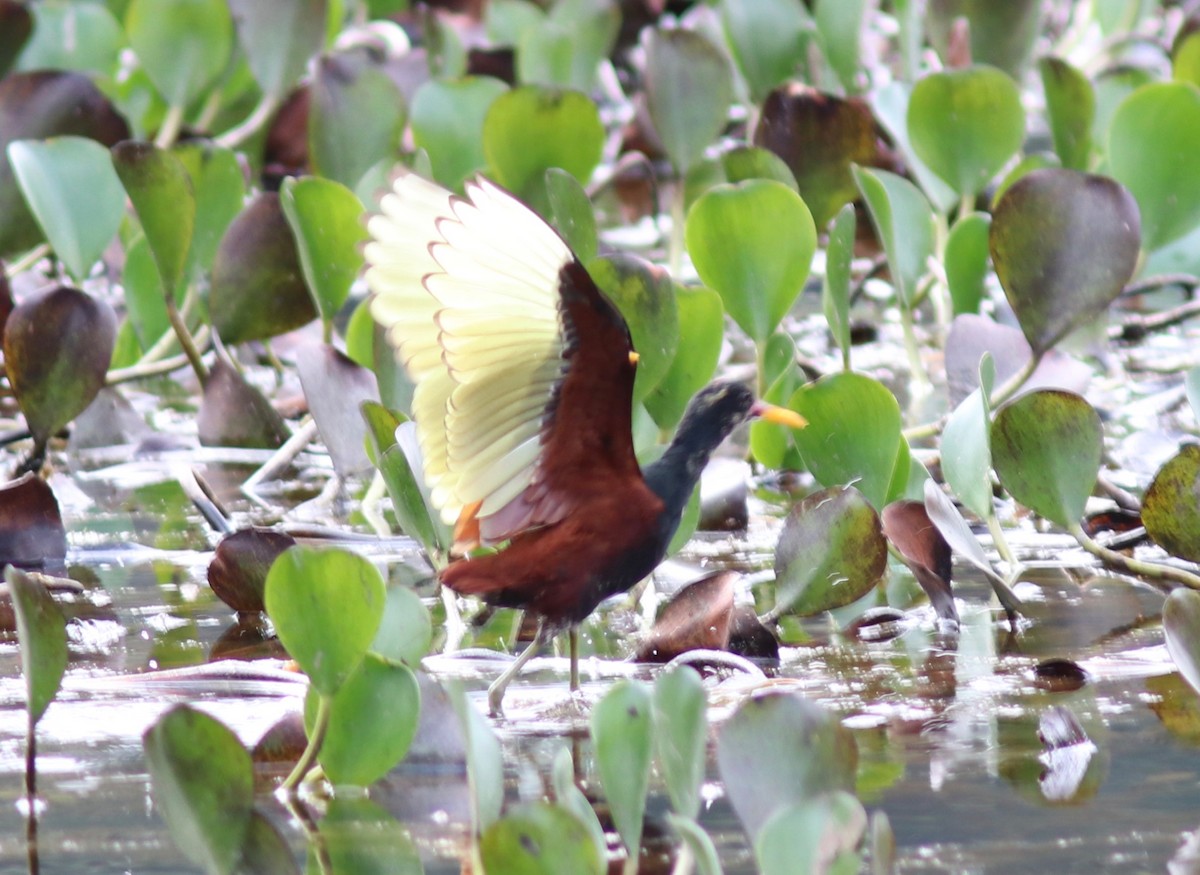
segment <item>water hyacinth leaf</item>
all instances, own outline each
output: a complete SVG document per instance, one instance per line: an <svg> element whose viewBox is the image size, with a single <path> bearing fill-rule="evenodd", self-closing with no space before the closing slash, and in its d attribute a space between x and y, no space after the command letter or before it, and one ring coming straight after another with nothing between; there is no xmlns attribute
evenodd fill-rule
<svg viewBox="0 0 1200 875"><path fill-rule="evenodd" d="M317 832L309 846L307 873L327 872L350 875L424 875L420 854L407 830L386 810L365 796L346 794L327 799L323 806L324 814L317 827Z"/></svg>
<svg viewBox="0 0 1200 875"><path fill-rule="evenodd" d="M418 595L412 589L402 585L390 585L387 589L384 611L376 637L370 648L372 652L386 659L403 663L415 669L419 667L422 659L429 651L433 632L430 614Z"/></svg>
<svg viewBox="0 0 1200 875"><path fill-rule="evenodd" d="M950 546L930 519L922 501L896 501L884 508L881 517L883 533L900 554L929 598L939 618L957 622L958 617L951 587L952 554Z"/></svg>
<svg viewBox="0 0 1200 875"><path fill-rule="evenodd" d="M1200 32L1193 30L1189 33L1184 28L1176 37L1171 49L1172 73L1171 77L1174 81L1187 82L1200 87Z"/></svg>
<svg viewBox="0 0 1200 875"><path fill-rule="evenodd" d="M808 468L820 484L828 486L853 482L874 508L882 508L888 501L902 442L899 405L890 391L878 381L864 375L851 372L839 372L800 387L786 404L809 421L807 428L793 432L793 439ZM838 423L859 422L859 427L850 432Z"/></svg>
<svg viewBox="0 0 1200 875"><path fill-rule="evenodd" d="M551 167L560 167L585 183L600 161L604 139L604 131L596 104L582 92L533 86L524 86L499 95L491 104L483 125L483 146L490 174L495 180L544 214L548 212L548 199L545 189L545 172Z"/></svg>
<svg viewBox="0 0 1200 875"><path fill-rule="evenodd" d="M990 233L990 248L997 275L1035 355L1046 351L1071 330L1100 314L1121 292L1136 267L1140 241L1137 205L1126 189L1109 178L1061 169L1034 170L1012 186L995 207Z"/></svg>
<svg viewBox="0 0 1200 875"><path fill-rule="evenodd" d="M166 294L172 294L182 279L195 227L196 200L191 177L184 165L175 155L148 142L124 141L111 148L112 163L134 207L158 269Z"/></svg>
<svg viewBox="0 0 1200 875"><path fill-rule="evenodd" d="M9 589L16 621L16 630L20 647L21 669L25 682L28 725L34 727L56 696L66 669L68 656L66 622L62 611L42 581L41 575L29 574L10 565L6 568L4 577Z"/></svg>
<svg viewBox="0 0 1200 875"><path fill-rule="evenodd" d="M686 846L691 852L698 875L724 875L714 842L705 829L691 819L668 812L666 816L667 822L679 837L682 844Z"/></svg>
<svg viewBox="0 0 1200 875"><path fill-rule="evenodd" d="M106 5L93 3L40 3L30 6L35 20L31 39L24 46L17 61L17 68L24 70L72 70L106 75L115 69L119 52L124 42L124 31ZM0 10L0 34L8 28L20 28L19 22L6 20ZM0 49L0 75L3 75L3 51Z"/></svg>
<svg viewBox="0 0 1200 875"><path fill-rule="evenodd" d="M1112 176L1130 190L1140 210L1143 246L1149 252L1183 236L1200 224L1200 166L1190 159L1190 147L1200 136L1200 91L1189 83L1151 83L1139 88L1123 100L1113 114L1109 129L1108 160Z"/></svg>
<svg viewBox="0 0 1200 875"><path fill-rule="evenodd" d="M752 142L779 156L794 174L801 195L812 212L816 226L823 229L843 205L857 199L858 193L851 171L853 164L870 165L876 162L878 153L876 124L869 105L859 98L840 98L796 82L788 82L774 89L765 99Z"/></svg>
<svg viewBox="0 0 1200 875"><path fill-rule="evenodd" d="M215 256L209 305L213 327L227 344L270 338L302 326L316 317L317 313L305 282L295 239L284 215L278 193L263 192L256 196L227 228Z"/></svg>
<svg viewBox="0 0 1200 875"><path fill-rule="evenodd" d="M295 539L284 533L269 528L251 527L228 534L218 543L207 571L207 578L210 588L224 603L239 612L260 612L264 610L263 596L267 574L275 559L284 551L295 544Z"/></svg>
<svg viewBox="0 0 1200 875"><path fill-rule="evenodd" d="M932 0L926 10L925 23L931 42L943 58L947 58L949 45L953 38L956 19L965 18L970 22L970 54L976 61L997 67L1016 78L1022 73L1039 32L1043 5L1037 0L1011 0L1005 3L994 3L989 0Z"/></svg>
<svg viewBox="0 0 1200 875"><path fill-rule="evenodd" d="M986 213L972 213L958 218L950 231L945 245L944 264L954 314L978 313L985 294L989 263L989 235L991 216Z"/></svg>
<svg viewBox="0 0 1200 875"><path fill-rule="evenodd" d="M365 449L366 428L359 412L361 403L377 400L379 396L376 378L372 372L354 362L339 350L328 344L304 346L295 365L311 414L338 474L344 477L370 469L371 461Z"/></svg>
<svg viewBox="0 0 1200 875"><path fill-rule="evenodd" d="M993 513L993 497L991 479L991 457L989 440L990 414L988 403L994 381L995 367L991 355L985 351L979 367L980 387L959 404L951 414L943 431L941 445L942 472L947 483L962 503L978 517L985 519Z"/></svg>
<svg viewBox="0 0 1200 875"><path fill-rule="evenodd" d="M517 44L516 61L517 78L521 83L550 85L590 92L595 84L599 64L611 54L621 23L620 9L614 0L563 0L551 6L545 21L538 26L524 28Z"/></svg>
<svg viewBox="0 0 1200 875"><path fill-rule="evenodd" d="M700 792L705 776L707 730L706 699L700 675L689 666L677 666L659 674L654 683L652 704L653 732L657 760L674 811L683 817L694 819L700 811Z"/></svg>
<svg viewBox="0 0 1200 875"><path fill-rule="evenodd" d="M202 446L217 446L276 449L283 444L291 434L279 413L258 388L249 383L237 369L223 358L218 358L211 368L203 389L203 394L196 419L198 438Z"/></svg>
<svg viewBox="0 0 1200 875"><path fill-rule="evenodd" d="M26 5L15 0L1 0L0 5L0 79L7 75L30 38L34 28L34 14Z"/></svg>
<svg viewBox="0 0 1200 875"><path fill-rule="evenodd" d="M947 213L958 201L955 191L938 177L917 155L910 142L907 124L907 115L911 94L911 87L908 83L895 81L877 90L870 95L870 104L874 114L884 132L889 136L900 154L914 179L939 212Z"/></svg>
<svg viewBox="0 0 1200 875"><path fill-rule="evenodd" d="M0 257L7 257L32 247L43 239L43 235L16 182L7 153L8 144L25 139L34 140L71 135L89 137L108 146L129 137L129 126L86 75L51 70L27 73L13 73L0 80Z"/></svg>
<svg viewBox="0 0 1200 875"><path fill-rule="evenodd" d="M6 371L14 393L35 440L42 443L84 410L104 385L116 338L116 318L109 305L77 289L61 286L31 294L15 307L5 323L3 345Z"/></svg>
<svg viewBox="0 0 1200 875"><path fill-rule="evenodd" d="M526 29L543 25L546 19L546 14L541 7L529 0L495 0L487 4L484 14L484 24L489 41L498 46L518 46L523 33Z"/></svg>
<svg viewBox="0 0 1200 875"><path fill-rule="evenodd" d="M308 153L314 172L354 190L365 174L380 161L396 161L407 117L403 94L384 68L364 49L335 54L322 55L317 62L315 75L312 82L308 123Z"/></svg>
<svg viewBox="0 0 1200 875"><path fill-rule="evenodd" d="M65 136L45 141L22 140L9 143L7 149L8 159L25 200L54 251L77 282L83 280L115 235L124 212L124 192L104 146L86 137ZM88 192L87 198L77 196L82 191Z"/></svg>
<svg viewBox="0 0 1200 875"><path fill-rule="evenodd" d="M653 127L676 171L683 175L697 162L725 125L729 107L733 99L732 73L726 56L704 36L695 31L655 29L647 30L643 38L646 61L644 88L646 105Z"/></svg>
<svg viewBox="0 0 1200 875"><path fill-rule="evenodd" d="M582 263L588 264L595 258L598 250L598 241L595 214L590 200L582 185L574 176L560 168L550 168L546 171L545 183L550 210L551 223Z"/></svg>
<svg viewBox="0 0 1200 875"><path fill-rule="evenodd" d="M1163 630L1168 651L1179 672L1195 692L1200 693L1200 593L1181 587L1174 590L1167 599L1163 607Z"/></svg>
<svg viewBox="0 0 1200 875"><path fill-rule="evenodd" d="M678 344L666 372L642 401L660 429L669 430L678 424L691 397L711 380L717 367L724 335L724 309L719 295L710 289L701 287L689 288L675 285L675 294L679 337L687 339L686 343Z"/></svg>
<svg viewBox="0 0 1200 875"><path fill-rule="evenodd" d="M599 875L606 870L586 827L566 809L546 802L537 802L519 806L484 832L480 841L479 852L487 875L560 875L568 872L580 875Z"/></svg>
<svg viewBox="0 0 1200 875"><path fill-rule="evenodd" d="M725 650L729 644L731 620L734 607L734 586L739 576L736 571L724 570L711 573L691 582L675 593L659 613L653 626L641 641L636 652L636 659L640 661L664 663L690 650Z"/></svg>
<svg viewBox="0 0 1200 875"><path fill-rule="evenodd" d="M58 574L65 573L67 537L57 499L46 481L32 471L0 485L0 562L28 569L36 569Z"/></svg>
<svg viewBox="0 0 1200 875"><path fill-rule="evenodd" d="M786 612L802 616L809 616L851 603L869 592L883 576L887 561L887 545L882 533L878 514L857 489L848 486L827 489L809 496L795 505L789 514L775 551L776 605L772 612L775 617Z"/></svg>
<svg viewBox="0 0 1200 875"><path fill-rule="evenodd" d="M270 873L277 875L299 875L299 869L289 845L272 822L259 811L253 810L251 814L245 838L241 848L241 858L237 873Z"/></svg>
<svg viewBox="0 0 1200 875"><path fill-rule="evenodd" d="M647 686L633 681L623 680L614 685L594 707L590 724L598 771L614 824L630 856L639 854L650 774L652 747L652 698Z"/></svg>
<svg viewBox="0 0 1200 875"><path fill-rule="evenodd" d="M181 108L197 97L224 71L233 47L233 26L228 5L224 0L132 0L125 13L125 29L140 66L169 105Z"/></svg>
<svg viewBox="0 0 1200 875"><path fill-rule="evenodd" d="M428 497L423 490L423 481L397 442L397 431L402 421L381 405L369 402L361 405L360 410L367 425L370 455L383 476L399 525L404 533L418 541L430 557L441 553L449 543L445 527L430 506ZM415 437L415 427L409 425L408 430Z"/></svg>
<svg viewBox="0 0 1200 875"><path fill-rule="evenodd" d="M837 717L813 702L795 693L772 692L746 700L719 730L716 747L717 763L730 801L747 834L755 841L771 817L788 805L800 803L827 792L853 789L857 764L857 750L853 736ZM762 739L771 739L771 744L764 744Z"/></svg>
<svg viewBox="0 0 1200 875"><path fill-rule="evenodd" d="M338 182L318 177L296 178L290 177L284 181L280 191L280 205L294 237L304 278L320 317L329 327L349 295L351 285L363 266L362 244L368 238L360 219L364 209L357 196Z"/></svg>
<svg viewBox="0 0 1200 875"><path fill-rule="evenodd" d="M485 717L471 705L462 689L453 684L447 690L466 742L467 772L469 785L472 817L472 835L481 835L499 819L504 799L504 778L502 752L499 740Z"/></svg>
<svg viewBox="0 0 1200 875"><path fill-rule="evenodd" d="M237 157L232 151L204 141L191 141L175 145L171 151L186 168L191 179L196 201L194 232L188 254L187 276L192 277L210 271L218 247L226 229L242 209L245 192L245 183Z"/></svg>
<svg viewBox="0 0 1200 875"><path fill-rule="evenodd" d="M313 687L323 696L333 696L357 667L374 638L381 622L385 599L385 586L377 567L364 557L343 549L320 549L298 545L279 555L268 574L265 595L266 608L282 644L308 676Z"/></svg>
<svg viewBox="0 0 1200 875"><path fill-rule="evenodd" d="M770 180L751 180L740 183L716 186L698 199L688 212L685 231L687 248L703 283L719 293L729 315L758 344L764 343L790 309L803 288L816 247L816 231L811 214L799 195L785 184Z"/></svg>
<svg viewBox="0 0 1200 875"><path fill-rule="evenodd" d="M421 85L414 95L410 112L414 144L429 153L434 179L451 190L460 190L465 179L474 172L486 166L487 161L483 146L482 133L486 115L494 100L507 91L508 87L503 81L486 76L470 76L455 80L431 80Z"/></svg>
<svg viewBox="0 0 1200 875"><path fill-rule="evenodd" d="M1148 533L1155 542L1173 555L1193 562L1200 561L1200 503L1196 500L1200 492L1200 445L1187 443L1159 469L1143 498L1142 519Z"/></svg>
<svg viewBox="0 0 1200 875"><path fill-rule="evenodd" d="M575 782L574 765L571 751L563 746L555 757L552 768L552 783L556 802L572 814L584 825L591 837L599 858L603 861L607 856L607 843L603 828L592 805Z"/></svg>
<svg viewBox="0 0 1200 875"><path fill-rule="evenodd" d="M850 298L851 270L857 223L853 204L846 204L839 211L830 230L826 253L826 267L822 290L822 302L824 315L834 342L841 352L844 370L850 370Z"/></svg>
<svg viewBox="0 0 1200 875"><path fill-rule="evenodd" d="M416 733L420 708L420 694L416 677L409 667L368 652L332 696L328 729L318 754L322 769L334 785L368 786L381 778L405 756ZM307 732L311 735L315 721L319 696L315 687L311 687L305 703L305 720Z"/></svg>
<svg viewBox="0 0 1200 875"><path fill-rule="evenodd" d="M862 844L868 824L866 811L856 797L843 790L788 805L768 820L755 842L755 856L762 875L851 875L860 871L860 857L858 850Z"/></svg>
<svg viewBox="0 0 1200 875"><path fill-rule="evenodd" d="M675 301L675 284L665 269L628 254L619 253L598 258L586 265L592 278L618 309L628 325L634 348L639 355L634 390L634 400L638 401L645 397L665 375L675 357L680 337L678 314Z"/></svg>
<svg viewBox="0 0 1200 875"><path fill-rule="evenodd" d="M156 807L168 826L172 839L188 859L211 873L230 875L236 872L249 829L253 807L253 770L250 756L235 734L218 720L187 705L177 705L171 708L145 732L143 743Z"/></svg>
<svg viewBox="0 0 1200 875"><path fill-rule="evenodd" d="M325 37L328 0L230 0L229 5L246 61L259 87L265 95L280 98L303 74L309 58L321 49Z"/></svg>
<svg viewBox="0 0 1200 875"><path fill-rule="evenodd" d="M1024 141L1025 118L1017 85L1006 73L994 68L980 65L967 68L931 73L915 84L908 107L907 126L912 147L925 164L961 196L976 196L1017 152Z"/></svg>
<svg viewBox="0 0 1200 875"><path fill-rule="evenodd" d="M861 91L860 58L864 18L873 3L869 0L815 0L813 17L818 30L825 58L847 92Z"/></svg>
<svg viewBox="0 0 1200 875"><path fill-rule="evenodd" d="M917 187L904 178L887 171L854 167L852 173L867 206L877 236L884 249L893 283L902 306L909 307L915 298L919 281L926 271L927 262L934 249L934 216L929 202Z"/></svg>
<svg viewBox="0 0 1200 875"><path fill-rule="evenodd" d="M993 465L1002 485L1015 500L1067 530L1077 526L1096 481L1101 459L1103 436L1099 415L1085 399L1073 393L1057 390L1039 390L1022 395L997 411L991 429Z"/></svg>
<svg viewBox="0 0 1200 875"><path fill-rule="evenodd" d="M1095 94L1090 80L1079 70L1060 58L1044 57L1038 64L1046 100L1048 120L1055 151L1064 167L1082 171L1088 169L1091 150L1091 133L1095 115Z"/></svg>
<svg viewBox="0 0 1200 875"><path fill-rule="evenodd" d="M794 340L786 332L776 331L768 340L760 357L760 382L765 382L767 389L762 394L762 400L785 407L797 389L806 380L796 362L798 352ZM794 430L758 419L750 424L750 447L755 459L768 468L801 470L805 467L792 440Z"/></svg>
<svg viewBox="0 0 1200 875"><path fill-rule="evenodd" d="M734 60L747 84L754 103L762 103L768 92L781 82L791 78L798 65L804 61L807 44L816 27L804 5L784 0L721 0L719 10L723 31Z"/></svg>

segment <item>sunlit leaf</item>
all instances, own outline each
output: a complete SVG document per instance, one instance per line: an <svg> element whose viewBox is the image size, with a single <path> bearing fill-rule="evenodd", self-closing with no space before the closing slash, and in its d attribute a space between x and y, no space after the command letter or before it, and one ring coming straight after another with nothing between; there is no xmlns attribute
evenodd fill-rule
<svg viewBox="0 0 1200 875"><path fill-rule="evenodd" d="M911 307L920 280L927 270L927 262L934 249L934 228L933 213L929 202L917 187L903 178L891 172L855 167L853 175L866 203L877 236L883 246L897 295L902 305Z"/></svg>
<svg viewBox="0 0 1200 875"><path fill-rule="evenodd" d="M675 299L675 286L666 270L631 255L617 254L600 257L587 265L588 271L599 287L615 305L628 324L634 347L639 356L633 398L639 401L656 386L670 367L680 340L680 328Z"/></svg>
<svg viewBox="0 0 1200 875"><path fill-rule="evenodd" d="M629 854L639 853L650 773L652 735L651 726L652 697L646 686L636 682L626 680L616 683L593 708L590 725L598 772L615 826Z"/></svg>
<svg viewBox="0 0 1200 875"><path fill-rule="evenodd" d="M484 150L482 132L486 115L494 100L509 89L501 80L483 76L448 81L435 79L425 82L414 94L411 109L411 121L414 143L429 153L434 179L451 190L458 190L470 174L486 166L487 160Z"/></svg>
<svg viewBox="0 0 1200 875"><path fill-rule="evenodd" d="M1200 492L1200 445L1186 442L1179 451L1158 470L1143 499L1142 519L1148 533L1154 541L1173 555L1195 562L1200 560L1200 501L1196 500Z"/></svg>
<svg viewBox="0 0 1200 875"><path fill-rule="evenodd" d="M430 556L442 551L449 545L448 534L438 515L434 512L422 487L423 481L419 471L415 472L403 449L397 444L397 430L401 422L380 404L366 403L359 407L368 427L368 438L374 451L373 460L383 476L397 519L403 532L418 541ZM408 430L411 434L415 429L411 425ZM413 434L413 446L417 445Z"/></svg>
<svg viewBox="0 0 1200 875"><path fill-rule="evenodd" d="M321 549L298 545L279 555L268 574L265 595L267 611L285 648L308 676L313 687L324 696L333 696L358 666L375 636L381 621L385 599L385 586L378 570L366 557L343 549Z"/></svg>
<svg viewBox="0 0 1200 875"><path fill-rule="evenodd" d="M35 726L57 694L66 669L68 656L66 627L64 614L44 584L41 576L27 573L9 565L5 570L4 578L11 596L20 651L21 671L25 681L26 703L29 727Z"/></svg>
<svg viewBox="0 0 1200 875"><path fill-rule="evenodd" d="M939 212L948 212L958 199L954 190L921 160L913 148L909 138L907 116L911 95L911 85L904 82L894 81L874 92L870 97L871 107L882 128L891 138L914 179Z"/></svg>
<svg viewBox="0 0 1200 875"><path fill-rule="evenodd" d="M519 806L484 832L480 842L480 855L488 875L561 875L568 872L574 875L600 875L604 870L596 848L585 826L566 809L543 801Z"/></svg>
<svg viewBox="0 0 1200 875"><path fill-rule="evenodd" d="M157 266L166 294L172 294L182 279L195 228L196 200L192 180L184 164L172 153L143 141L124 141L111 148L112 161L118 176L136 211Z"/></svg>
<svg viewBox="0 0 1200 875"><path fill-rule="evenodd" d="M1077 526L1096 481L1102 453L1103 435L1099 416L1087 401L1075 394L1056 390L1040 390L1025 394L998 410L991 428L993 464L1002 485L1017 501L1064 528Z"/></svg>
<svg viewBox="0 0 1200 875"><path fill-rule="evenodd" d="M706 700L702 682L695 670L687 666L677 666L660 674L654 684L652 708L655 748L658 762L673 809L683 817L695 818L699 813L701 788L705 773L707 730Z"/></svg>
<svg viewBox="0 0 1200 875"><path fill-rule="evenodd" d="M139 63L169 105L182 107L202 93L225 68L233 46L233 27L228 5L224 0L131 0L125 14L125 25L129 40Z"/></svg>
<svg viewBox="0 0 1200 875"><path fill-rule="evenodd" d="M732 73L725 55L704 36L697 32L682 29L668 30L656 28L647 30L643 37L646 60L644 87L646 107L655 130L676 170L682 175L697 162L724 126L733 96Z"/></svg>
<svg viewBox="0 0 1200 875"><path fill-rule="evenodd" d="M308 59L321 48L325 35L328 0L228 0L238 37L251 72L264 94L281 97L303 75Z"/></svg>

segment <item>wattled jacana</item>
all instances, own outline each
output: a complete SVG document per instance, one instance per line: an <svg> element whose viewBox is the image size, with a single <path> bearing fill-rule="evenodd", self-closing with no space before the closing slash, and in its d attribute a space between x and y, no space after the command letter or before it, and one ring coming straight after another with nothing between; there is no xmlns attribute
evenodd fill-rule
<svg viewBox="0 0 1200 875"><path fill-rule="evenodd" d="M483 178L467 183L465 199L411 173L402 173L368 222L366 279L372 293L371 310L415 385L413 412L432 500L462 546L510 542L495 554L455 560L441 572L441 583L460 593L478 595L492 605L523 608L540 617L536 640L489 688L489 709L498 714L505 687L530 657L562 627L574 627L608 596L627 591L660 563L709 456L737 425L756 415L799 428L804 421L793 412L761 403L741 383L717 382L701 390L689 404L673 442L658 461L641 470L635 456L631 432L631 411L636 359L626 323L558 234L523 203ZM572 648L572 681L578 676Z"/></svg>

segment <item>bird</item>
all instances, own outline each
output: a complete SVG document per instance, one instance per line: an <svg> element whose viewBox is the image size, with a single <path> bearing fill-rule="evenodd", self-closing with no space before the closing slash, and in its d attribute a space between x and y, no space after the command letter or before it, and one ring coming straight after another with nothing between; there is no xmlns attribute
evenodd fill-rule
<svg viewBox="0 0 1200 875"><path fill-rule="evenodd" d="M414 385L412 412L431 502L454 533L456 550L439 575L442 584L460 594L477 596L490 605L523 609L538 618L534 641L488 688L489 713L500 716L505 689L527 660L564 628L571 632L571 689L578 690L577 627L605 598L630 590L662 561L703 468L714 451L737 426L755 416L799 429L806 423L796 412L762 402L740 381L717 381L702 389L690 400L672 441L658 460L642 469L636 458L632 435L632 397L638 357L626 322L561 236L525 203L481 175L465 181L462 196L402 168L368 219L364 254L370 311ZM471 547L501 545L495 552L472 556Z"/></svg>

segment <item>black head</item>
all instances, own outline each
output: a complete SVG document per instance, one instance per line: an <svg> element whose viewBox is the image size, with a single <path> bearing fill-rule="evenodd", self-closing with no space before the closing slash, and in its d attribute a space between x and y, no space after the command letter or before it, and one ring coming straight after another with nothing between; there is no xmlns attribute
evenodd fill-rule
<svg viewBox="0 0 1200 875"><path fill-rule="evenodd" d="M751 390L740 382L720 381L706 386L690 401L678 428L671 448L673 456L684 462L685 476L690 479L698 476L711 455L736 427L750 417L755 405L755 397Z"/></svg>

